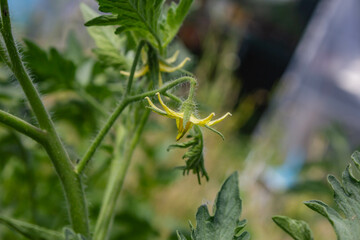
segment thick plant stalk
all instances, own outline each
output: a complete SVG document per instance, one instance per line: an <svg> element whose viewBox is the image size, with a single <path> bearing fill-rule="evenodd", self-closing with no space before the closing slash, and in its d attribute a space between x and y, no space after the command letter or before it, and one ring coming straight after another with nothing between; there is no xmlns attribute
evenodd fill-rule
<svg viewBox="0 0 360 240"><path fill-rule="evenodd" d="M56 131L52 121L41 100L39 95L28 74L21 59L14 40L11 29L11 25L7 0L1 0L2 29L1 30L11 63L11 69L19 82L27 98L38 121L40 128L46 132L46 140L43 145L51 159L57 173L59 177L64 191L71 224L75 232L79 233L87 237L90 237L88 221L88 216L86 203L83 189L80 177L75 173L73 165Z"/></svg>
<svg viewBox="0 0 360 240"><path fill-rule="evenodd" d="M118 159L114 159L111 166L111 171L105 194L100 211L98 219L96 223L93 240L104 240L108 239L112 224L115 211L116 204L121 191L128 168L135 148L139 141L142 132L149 116L150 110L145 110L141 120L130 142L126 146L124 154Z"/></svg>

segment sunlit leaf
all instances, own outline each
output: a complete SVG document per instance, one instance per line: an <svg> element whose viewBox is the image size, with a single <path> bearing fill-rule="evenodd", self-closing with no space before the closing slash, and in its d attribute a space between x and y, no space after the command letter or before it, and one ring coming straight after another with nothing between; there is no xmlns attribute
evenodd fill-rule
<svg viewBox="0 0 360 240"><path fill-rule="evenodd" d="M99 27L95 25L86 29L95 42L97 48L92 51L98 56L98 57L101 62L109 66L114 66L123 69L128 69L128 62L125 56L123 50L124 45L125 47L124 39L114 34L116 28L113 26ZM99 16L97 13L85 4L81 2L80 8L83 15L84 20L88 21ZM108 18L110 17L100 16L102 18ZM110 24L101 24L104 25L114 25L109 23Z"/></svg>
<svg viewBox="0 0 360 240"><path fill-rule="evenodd" d="M167 12L166 23L164 26L163 37L163 42L164 42L163 46L166 47L173 39L176 35L186 16L192 4L193 0L181 0L178 5L173 2Z"/></svg>
<svg viewBox="0 0 360 240"><path fill-rule="evenodd" d="M161 8L163 4L164 0L155 0L151 1L145 0L98 0L99 6L99 10L106 13L110 13L113 15L104 16L100 16L93 19L87 22L85 26L102 25L119 25L123 31L132 31L136 33L141 37L150 41L155 45L160 43L158 24L161 12Z"/></svg>

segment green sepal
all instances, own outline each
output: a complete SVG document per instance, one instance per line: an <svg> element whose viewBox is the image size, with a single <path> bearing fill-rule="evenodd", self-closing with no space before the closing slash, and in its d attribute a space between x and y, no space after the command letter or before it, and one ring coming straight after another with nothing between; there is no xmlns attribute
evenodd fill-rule
<svg viewBox="0 0 360 240"><path fill-rule="evenodd" d="M212 131L217 134L224 140L225 140L225 138L223 134L217 130L209 126L205 125L206 128Z"/></svg>

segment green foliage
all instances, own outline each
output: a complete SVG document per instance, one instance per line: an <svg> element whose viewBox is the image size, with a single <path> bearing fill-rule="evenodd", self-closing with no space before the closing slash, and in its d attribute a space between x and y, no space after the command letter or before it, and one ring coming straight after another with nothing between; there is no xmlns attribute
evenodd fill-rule
<svg viewBox="0 0 360 240"><path fill-rule="evenodd" d="M113 15L103 15L95 18L87 22L85 26L98 26L117 25L121 26L116 29L116 33L119 34L124 32L131 31L136 35L136 39L146 39L161 50L169 44L175 36L189 10L193 0L181 0L179 4L172 3L171 7L166 11L162 11L164 0L156 0L152 1L142 0L123 0L119 1L109 0L98 0L99 4L99 10L106 13L110 13Z"/></svg>
<svg viewBox="0 0 360 240"><path fill-rule="evenodd" d="M125 56L125 48L124 50L125 42L125 38L121 38L115 35L114 36L115 27L111 26L102 27L95 26L86 29L95 42L96 48L92 50L97 56L102 63L107 66L112 66L118 69L128 69L129 67L128 59ZM97 13L85 4L81 2L80 7L84 20L88 21L99 16Z"/></svg>
<svg viewBox="0 0 360 240"><path fill-rule="evenodd" d="M334 198L336 205L340 208L341 214L321 201L315 200L304 202L308 207L326 217L333 226L339 240L346 240L357 239L360 234L360 181L351 174L350 164L343 173L341 184L332 174L327 178L334 191ZM360 171L360 152L356 152L351 156L356 169Z"/></svg>
<svg viewBox="0 0 360 240"><path fill-rule="evenodd" d="M63 88L69 88L73 86L75 79L75 65L72 61L68 60L62 55L54 48L50 48L48 52L45 51L29 40L25 40L26 47L26 51L25 58L29 64L29 66L35 74L41 76L45 78L49 78L54 79L53 83L57 86L51 85L47 88L53 89L62 87Z"/></svg>
<svg viewBox="0 0 360 240"><path fill-rule="evenodd" d="M277 225L290 235L293 239L298 240L313 240L312 232L311 231L308 224L305 221L292 219L288 217L284 216L274 216L272 219Z"/></svg>
<svg viewBox="0 0 360 240"><path fill-rule="evenodd" d="M195 174L197 174L199 184L201 184L201 177L205 177L208 182L209 177L205 168L204 161L204 155L203 150L204 146L202 133L199 127L195 126L192 134L188 134L187 138L192 138L188 142L173 144L168 147L168 151L174 148L188 148L188 150L182 157L185 161L186 165L178 167L178 169L182 170L184 174L189 174L190 170Z"/></svg>
<svg viewBox="0 0 360 240"><path fill-rule="evenodd" d="M128 31L133 31L140 37L151 41L155 45L156 43L160 44L159 34L158 23L161 13L161 8L164 0L145 1L147 0L122 0L118 1L110 0L99 0L99 10L108 13L114 14L106 17L102 16L96 18L86 23L86 26L99 25L121 25L117 29L117 33Z"/></svg>
<svg viewBox="0 0 360 240"><path fill-rule="evenodd" d="M171 4L167 12L166 23L164 22L161 23L161 27L163 28L163 36L164 46L167 46L173 39L176 35L188 12L192 4L193 0L181 0L178 5L173 2Z"/></svg>
<svg viewBox="0 0 360 240"><path fill-rule="evenodd" d="M42 227L25 222L17 220L2 216L0 216L0 222L29 239L34 240L64 240L62 234Z"/></svg>
<svg viewBox="0 0 360 240"><path fill-rule="evenodd" d="M242 240L249 239L250 236L248 232L241 232L246 224L246 220L239 221L242 209L242 202L239 196L238 175L236 171L225 181L220 190L215 201L213 211L215 216L211 216L206 205L200 206L197 212L196 217L197 224L195 229L190 223L191 231L191 239L194 240ZM186 240L185 236L178 232L178 240Z"/></svg>
<svg viewBox="0 0 360 240"><path fill-rule="evenodd" d="M313 200L305 202L305 205L327 218L333 227L339 240L352 240L357 239L360 234L360 181L352 175L351 169L351 165L349 164L343 173L341 182L331 175L328 176L328 181L334 191L334 199L336 204L339 208L340 212L337 211L323 202L318 200ZM294 220L284 217L275 217L274 220L277 224L295 239L312 239L311 232L306 223L302 221ZM355 152L352 156L353 163L358 172L360 172L360 152Z"/></svg>

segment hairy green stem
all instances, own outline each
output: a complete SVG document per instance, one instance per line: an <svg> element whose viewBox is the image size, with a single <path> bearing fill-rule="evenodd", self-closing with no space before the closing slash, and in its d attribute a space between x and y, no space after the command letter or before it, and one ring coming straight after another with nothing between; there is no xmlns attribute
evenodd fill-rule
<svg viewBox="0 0 360 240"><path fill-rule="evenodd" d="M127 85L125 95L125 97L129 95L132 87L132 84L134 76L136 69L137 64L141 55L141 51L144 46L146 42L143 40L141 41L140 41L139 45L138 45L134 60L131 68L130 74Z"/></svg>
<svg viewBox="0 0 360 240"><path fill-rule="evenodd" d="M47 138L43 145L49 156L60 179L65 195L70 222L75 232L83 234L86 237L90 237L88 221L88 213L83 189L80 178L74 171L73 165L56 131L52 121L41 100L39 94L25 68L21 59L12 34L9 9L7 0L0 0L1 9L2 23L3 23L1 31L8 53L12 67L11 69L19 82L27 98L38 121L40 128L47 132Z"/></svg>
<svg viewBox="0 0 360 240"><path fill-rule="evenodd" d="M190 77L181 77L164 85L161 88L149 91L139 94L129 97L128 96L128 101L131 102L142 100L146 97L154 96L157 92L161 93L165 93L168 90L176 86L185 82L196 83L196 81L194 78Z"/></svg>
<svg viewBox="0 0 360 240"><path fill-rule="evenodd" d="M11 114L4 111L0 110L0 122L8 126L29 137L42 144L45 142L46 138L46 132L38 128L19 118Z"/></svg>
<svg viewBox="0 0 360 240"><path fill-rule="evenodd" d="M113 113L111 114L103 127L97 135L92 143L86 152L84 156L74 170L79 174L83 171L101 143L119 116L125 108L129 103L127 97L130 93L135 72L137 64L139 60L141 54L141 50L145 43L145 41L141 41L138 46L134 60L131 69L129 78L127 84L126 91L124 95L122 100L115 109Z"/></svg>
<svg viewBox="0 0 360 240"><path fill-rule="evenodd" d="M0 44L0 57L3 62L10 68L8 69L12 69L12 67L8 57L5 49L1 41Z"/></svg>
<svg viewBox="0 0 360 240"><path fill-rule="evenodd" d="M131 140L127 145L123 156L119 159L114 159L112 163L110 176L109 179L102 204L99 216L97 220L93 237L93 240L104 240L108 239L112 224L115 211L116 203L122 188L128 167L129 167L134 150L139 141L142 132L149 116L150 110L145 110L145 111L139 123Z"/></svg>
<svg viewBox="0 0 360 240"><path fill-rule="evenodd" d="M129 103L127 99L124 99L116 108L115 110L110 116L103 127L95 138L83 157L78 164L75 169L75 172L79 174L84 170L88 163L103 140L121 113Z"/></svg>
<svg viewBox="0 0 360 240"><path fill-rule="evenodd" d="M164 92L166 93L162 94L168 97L176 102L180 104L182 104L183 101L181 99L174 95L170 93Z"/></svg>

